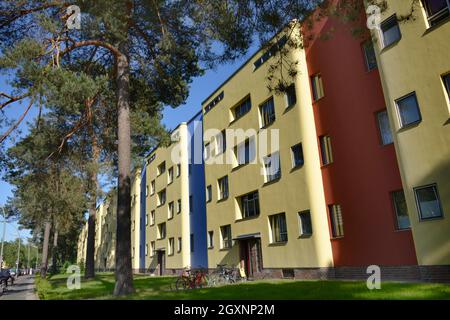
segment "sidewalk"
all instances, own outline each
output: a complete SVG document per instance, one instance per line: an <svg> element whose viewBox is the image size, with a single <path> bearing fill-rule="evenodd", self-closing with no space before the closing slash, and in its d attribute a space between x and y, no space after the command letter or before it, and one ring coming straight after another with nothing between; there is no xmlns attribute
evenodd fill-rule
<svg viewBox="0 0 450 320"><path fill-rule="evenodd" d="M35 289L34 276L28 275L17 278L13 286L8 286L8 291L3 294L0 298L0 302L2 300L38 300L38 299L35 293Z"/></svg>

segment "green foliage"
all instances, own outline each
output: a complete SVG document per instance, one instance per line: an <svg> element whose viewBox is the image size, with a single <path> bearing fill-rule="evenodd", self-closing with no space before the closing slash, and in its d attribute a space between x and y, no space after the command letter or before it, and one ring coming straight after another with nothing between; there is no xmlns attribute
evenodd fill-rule
<svg viewBox="0 0 450 320"><path fill-rule="evenodd" d="M4 246L4 268L15 268L18 255L18 238L14 241L5 241ZM28 245L23 243L23 240L20 247L19 260L19 268L23 268L27 267L28 263ZM34 268L36 263L36 259L37 249L33 244L30 248L30 266Z"/></svg>

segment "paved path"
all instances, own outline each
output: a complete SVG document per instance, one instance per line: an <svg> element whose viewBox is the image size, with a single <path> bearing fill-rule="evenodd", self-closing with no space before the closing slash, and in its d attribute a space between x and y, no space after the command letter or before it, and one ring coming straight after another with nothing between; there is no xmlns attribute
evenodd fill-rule
<svg viewBox="0 0 450 320"><path fill-rule="evenodd" d="M8 286L8 291L4 292L2 296L0 296L0 301L3 300L38 300L37 295L36 297L35 291L34 276L29 275L21 276L15 281L13 286Z"/></svg>

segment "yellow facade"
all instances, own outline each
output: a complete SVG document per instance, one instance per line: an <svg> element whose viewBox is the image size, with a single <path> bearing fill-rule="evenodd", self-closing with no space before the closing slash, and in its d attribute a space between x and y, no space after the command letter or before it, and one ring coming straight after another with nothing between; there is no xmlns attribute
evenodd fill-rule
<svg viewBox="0 0 450 320"><path fill-rule="evenodd" d="M297 103L287 108L287 97L269 92L266 78L271 61L266 62L255 70L254 62L261 57L262 51L253 56L229 79L222 85L203 103L205 144L214 145L214 140L207 131L214 128L216 132L227 130L226 157L232 160L230 164L205 164L206 187L211 186L212 198L207 204L207 232L213 232L213 240L208 251L208 268L216 268L219 263L243 267L240 246L243 240L232 240L232 248L223 248L222 226L231 225L231 237L244 239L254 237L260 241L263 268L288 268L331 267L333 263L320 166L320 161L309 87L309 80L303 49L290 52L292 61L299 61L297 76L293 79L284 73L285 78L294 80ZM243 141L232 137L235 130L254 130L256 141L260 142L264 135L261 125L259 106L273 96L276 120L267 128L268 146L266 151L256 147L256 162L237 167L235 147ZM261 158L276 150L272 148L271 137L276 135L271 129L278 130L281 171L281 179L266 184L263 175L263 162ZM242 210L238 203L238 197L258 190L260 215L242 220ZM288 240L281 243L273 243L269 216L285 212ZM299 222L299 212L310 210L313 234L306 237L300 237ZM249 95L251 100L251 110L236 121L233 115L233 108ZM299 143L303 145L304 165L293 169L291 147ZM228 175L229 196L225 199L219 199L218 179ZM223 91L223 99L206 113L205 108ZM209 161L214 162L224 154L211 157Z"/></svg>
<svg viewBox="0 0 450 320"><path fill-rule="evenodd" d="M373 32L376 44L377 57L391 126L404 188L416 251L419 265L450 265L450 221L448 216L450 212L450 111L449 99L441 77L450 71L450 24L448 18L434 27L430 27L424 7L417 1L416 19L399 23L401 39L384 49L381 31ZM437 186L442 212L442 217L426 220L420 218L414 188L433 184ZM398 99L415 91L422 120L413 125L402 128L398 107ZM394 14L399 17L410 12L410 1L388 0L388 8L382 15L382 22Z"/></svg>
<svg viewBox="0 0 450 320"><path fill-rule="evenodd" d="M145 268L153 273L162 274L168 269L182 269L190 265L189 201L188 154L188 136L186 123L182 123L172 132L172 144L167 147L160 147L156 149L147 157L146 180L146 213L148 224L146 228ZM161 201L163 191L165 194L165 201ZM165 232L162 232L165 224Z"/></svg>
<svg viewBox="0 0 450 320"><path fill-rule="evenodd" d="M114 191L109 194L97 208L96 212L95 229L95 242L94 265L96 270L113 270L115 266L116 230L117 225L116 220L116 208L117 198ZM139 270L139 240L140 218L140 191L141 171L138 169L134 171L133 176L131 192L132 196L131 211L131 217L132 221L131 228L131 236L132 264L133 270ZM88 223L86 222L82 229L78 240L77 255L77 263L85 264L86 260L87 237Z"/></svg>

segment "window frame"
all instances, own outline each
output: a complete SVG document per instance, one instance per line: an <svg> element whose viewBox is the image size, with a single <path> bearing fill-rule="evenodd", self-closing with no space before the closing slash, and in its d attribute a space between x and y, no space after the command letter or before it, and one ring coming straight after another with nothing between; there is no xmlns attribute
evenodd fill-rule
<svg viewBox="0 0 450 320"><path fill-rule="evenodd" d="M311 214L310 210L304 210L299 212L298 213L299 233L299 237L303 237L303 238L307 237L311 237L313 233L313 229L312 224ZM302 218L303 216L307 216L309 220L309 224L310 232L305 232L304 227L304 222Z"/></svg>
<svg viewBox="0 0 450 320"><path fill-rule="evenodd" d="M210 249L214 248L214 232L215 231L212 230L208 231L207 236L207 248Z"/></svg>
<svg viewBox="0 0 450 320"><path fill-rule="evenodd" d="M361 43L362 50L363 52L366 69L367 72L370 72L378 68L378 63L376 58L376 54L373 42L371 39L367 39L367 40ZM366 50L368 47L369 44L371 49L372 49L373 57L375 60L375 65L373 66L371 66L369 60L368 51Z"/></svg>
<svg viewBox="0 0 450 320"><path fill-rule="evenodd" d="M264 157L263 159L264 173L264 179L265 183L269 183L274 182L280 179L281 179L282 174L281 165L280 153L281 152L277 151L273 153ZM270 172L270 174L269 175L269 170L271 171L270 167L272 166L272 157L276 155L278 155L278 169L279 170L274 173ZM267 164L270 163L270 165Z"/></svg>
<svg viewBox="0 0 450 320"><path fill-rule="evenodd" d="M448 72L441 75L441 79L444 87L447 100L447 103L450 103L450 72Z"/></svg>
<svg viewBox="0 0 450 320"><path fill-rule="evenodd" d="M237 198L241 214L241 219L249 219L254 218L259 216L261 212L260 208L259 197L259 193L257 190L243 195ZM249 209L250 203L252 203L254 208L253 213L255 214L249 215ZM253 196L250 200L249 196Z"/></svg>
<svg viewBox="0 0 450 320"><path fill-rule="evenodd" d="M294 107L297 103L296 88L295 83L293 83L287 87L286 90L285 95L286 105L286 109L288 109ZM293 99L290 99L290 96L291 98L293 93Z"/></svg>
<svg viewBox="0 0 450 320"><path fill-rule="evenodd" d="M218 200L224 200L228 198L229 196L229 184L228 175L226 175L218 179ZM222 190L221 185L222 187L221 181L225 181L227 182L222 185L225 186L226 186L226 190Z"/></svg>
<svg viewBox="0 0 450 320"><path fill-rule="evenodd" d="M446 20L450 18L450 0L445 0L447 4L447 7L438 12L435 13L430 16L430 7L429 9L427 0L422 0L421 3L423 7L425 14L427 20L428 28L431 28L438 25ZM447 14L444 13L446 12Z"/></svg>
<svg viewBox="0 0 450 320"><path fill-rule="evenodd" d="M174 218L175 210L175 206L174 201L172 201L168 203L168 220L169 220Z"/></svg>
<svg viewBox="0 0 450 320"><path fill-rule="evenodd" d="M379 137L380 142L382 146L386 146L394 143L394 138L390 122L389 114L386 108L375 113L376 121L378 129ZM387 122L389 129L390 138L390 142L386 142L384 139L384 137L380 123L380 115L382 114L386 114L387 118Z"/></svg>
<svg viewBox="0 0 450 320"><path fill-rule="evenodd" d="M236 104L236 105L231 108L231 111L233 118L232 122L236 121L244 116L250 112L252 108L251 97L252 96L248 95L245 97ZM244 112L239 112L241 113L237 114L237 110L244 106L245 104L246 106Z"/></svg>
<svg viewBox="0 0 450 320"><path fill-rule="evenodd" d="M208 185L207 187L206 185L206 203L208 203L212 201L212 185Z"/></svg>
<svg viewBox="0 0 450 320"><path fill-rule="evenodd" d="M298 168L303 166L305 162L303 148L302 144L301 142L291 146L291 161L292 169ZM301 163L297 164L296 163L295 158L294 147L296 147L299 146L301 155Z"/></svg>
<svg viewBox="0 0 450 320"><path fill-rule="evenodd" d="M399 217L398 210L399 212L398 204L396 201L396 194L401 193L403 194L403 198L405 202L405 206L406 204L406 199L405 194L403 189L399 189L401 190L396 190L391 192L391 197L392 205L394 210L395 226L395 230L399 231L410 230L411 230L411 223L408 210L407 206L406 208L406 214L408 218L409 226L407 227L400 227L399 221Z"/></svg>
<svg viewBox="0 0 450 320"><path fill-rule="evenodd" d="M413 188L415 198L416 206L418 213L420 222L421 221L429 221L442 219L444 218L444 214L439 194L438 190L437 183L433 183L431 184L425 185ZM423 189L430 188L431 186L434 190L440 213L440 216L425 218L422 215L422 209L419 202L417 191Z"/></svg>
<svg viewBox="0 0 450 320"><path fill-rule="evenodd" d="M231 225L230 224L221 226L220 225L221 243L221 250L228 250L232 248L233 247L232 238L232 234ZM226 235L225 233L227 239L225 240L224 234L223 230L225 229L227 230Z"/></svg>
<svg viewBox="0 0 450 320"><path fill-rule="evenodd" d="M312 93L313 103L314 103L320 100L325 97L324 89L323 80L322 74L320 72L314 74L310 76L311 92ZM317 90L320 89L320 91Z"/></svg>
<svg viewBox="0 0 450 320"><path fill-rule="evenodd" d="M332 150L331 136L327 134L323 134L325 135L319 136L319 140L321 159L321 163L322 167L330 165L334 163L333 148ZM327 162L323 161L326 159L323 157L326 157Z"/></svg>
<svg viewBox="0 0 450 320"><path fill-rule="evenodd" d="M170 256L174 255L175 251L175 247L174 249L175 244L174 237L170 237L169 239L168 237L168 256Z"/></svg>
<svg viewBox="0 0 450 320"><path fill-rule="evenodd" d="M262 103L259 105L260 127L261 129L266 128L270 126L276 121L276 117L275 102L273 96L271 96L271 97L267 99ZM271 111L270 113L267 111Z"/></svg>
<svg viewBox="0 0 450 320"><path fill-rule="evenodd" d="M407 94L395 100L395 103L398 120L400 130L401 129L406 128L417 125L418 124L422 121L422 117L420 109L420 107L416 92L414 91L412 92ZM401 113L399 106L399 102L405 100L410 97L414 97L416 104L419 119L409 123L405 124L403 124Z"/></svg>
<svg viewBox="0 0 450 320"><path fill-rule="evenodd" d="M285 212L274 214L268 216L271 235L271 244L283 244L288 242L288 236L287 221ZM276 234L276 229L275 231L274 225L275 219L278 221L276 221L279 225L279 234ZM281 217L284 217L284 230L281 229L282 224L280 220ZM283 237L284 234L284 239Z"/></svg>
<svg viewBox="0 0 450 320"><path fill-rule="evenodd" d="M402 38L402 34L399 23L398 22L397 16L398 15L394 14L382 21L380 25L380 35L382 46L383 49L391 46L399 42ZM385 31L389 30L393 27L396 27L398 30L398 35L399 33L398 39L395 40L388 44L386 44L385 37ZM384 25L388 25L389 23L394 24L388 29L383 29Z"/></svg>
<svg viewBox="0 0 450 320"><path fill-rule="evenodd" d="M168 178L168 184L169 184L173 183L174 179L173 166L172 166L167 170Z"/></svg>
<svg viewBox="0 0 450 320"><path fill-rule="evenodd" d="M342 206L339 204L329 204L328 207L329 216L331 229L331 233L332 239L339 239L344 237L345 235L343 214ZM341 225L338 225L335 219L335 213L337 216L337 213L339 213L342 223ZM339 210L340 211L336 212L332 209L339 207Z"/></svg>

